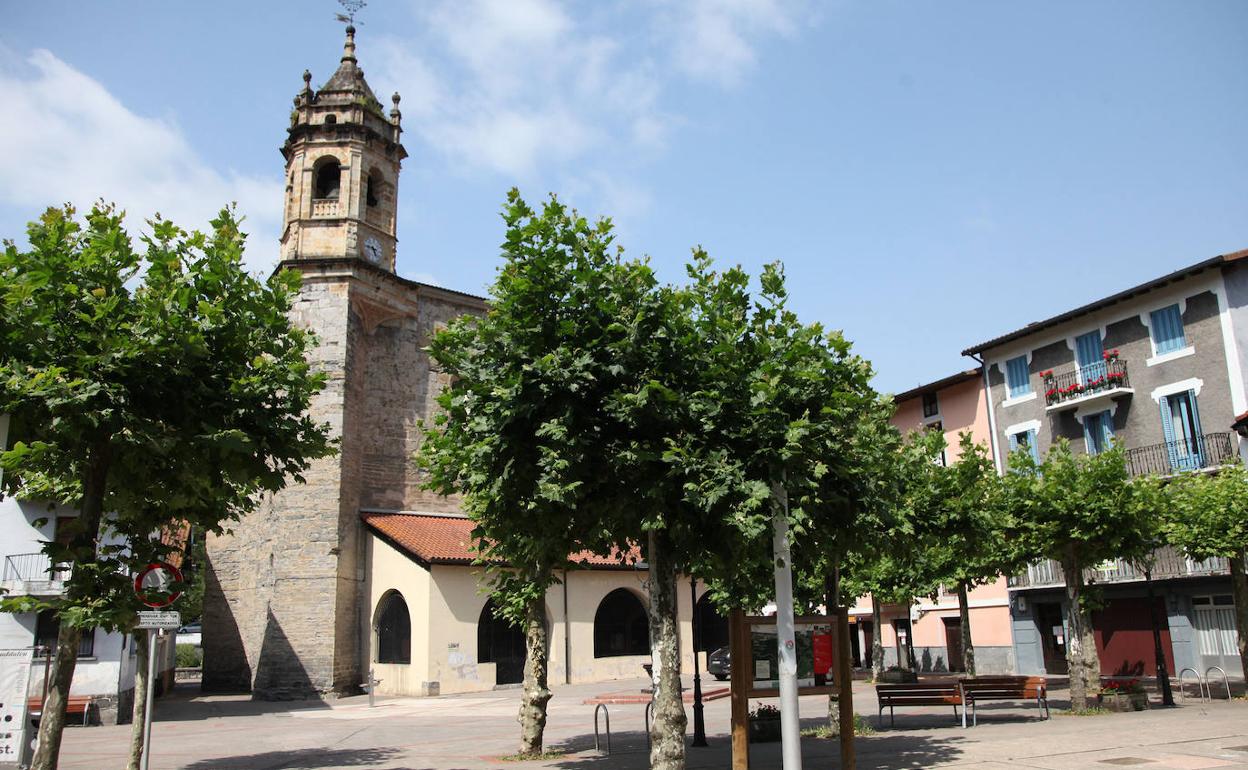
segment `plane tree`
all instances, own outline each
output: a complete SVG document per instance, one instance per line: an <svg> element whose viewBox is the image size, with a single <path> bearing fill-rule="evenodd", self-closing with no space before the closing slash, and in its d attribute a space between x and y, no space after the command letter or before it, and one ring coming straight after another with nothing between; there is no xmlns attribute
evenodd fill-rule
<svg viewBox="0 0 1248 770"><path fill-rule="evenodd" d="M1087 709L1089 696L1099 689L1100 666L1091 619L1098 597L1085 583L1084 570L1131 551L1138 533L1135 524L1138 502L1127 472L1122 449L1116 446L1098 454L1074 454L1066 440L1054 444L1040 464L1024 449L1013 452L1009 459L1009 471L1003 477L1003 504L1009 518L1008 527L1019 559L1026 562L1049 558L1060 563L1064 574L1069 628L1066 648L1073 710Z"/></svg>
<svg viewBox="0 0 1248 770"><path fill-rule="evenodd" d="M305 360L314 340L288 318L300 279L286 271L260 281L242 268L243 235L234 211L225 208L211 223L210 233L186 232L157 217L137 250L117 210L100 203L79 223L72 207L51 208L27 229L28 251L7 240L0 254L0 413L10 416L9 447L0 456L5 494L78 511L64 537L43 544L49 564L64 565L64 594L54 597L4 597L0 608L12 612L54 611L60 621L33 769L55 769L80 636L84 629L130 630L137 607L130 580L134 570L153 554L152 537L177 520L214 533L257 506L262 497L301 479L311 460L332 452L328 428L307 416L308 406L325 381Z"/></svg>

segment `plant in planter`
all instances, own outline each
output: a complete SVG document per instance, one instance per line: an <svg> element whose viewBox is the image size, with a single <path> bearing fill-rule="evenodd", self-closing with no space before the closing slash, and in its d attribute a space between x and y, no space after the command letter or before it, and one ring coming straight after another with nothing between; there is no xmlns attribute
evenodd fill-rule
<svg viewBox="0 0 1248 770"><path fill-rule="evenodd" d="M1104 708L1110 711L1120 712L1144 710L1149 708L1148 696L1139 679L1130 680L1111 680L1102 684L1098 697L1098 703Z"/></svg>
<svg viewBox="0 0 1248 770"><path fill-rule="evenodd" d="M906 669L904 669L897 665L892 665L882 672L879 679L880 682L889 683L913 683L918 681L916 672Z"/></svg>
<svg viewBox="0 0 1248 770"><path fill-rule="evenodd" d="M780 741L781 719L780 710L774 706L764 704L749 712L749 741L755 743Z"/></svg>
<svg viewBox="0 0 1248 770"><path fill-rule="evenodd" d="M1120 353L1118 349L1114 349L1112 350L1107 350L1103 352L1103 359L1107 362L1115 362L1119 360Z"/></svg>

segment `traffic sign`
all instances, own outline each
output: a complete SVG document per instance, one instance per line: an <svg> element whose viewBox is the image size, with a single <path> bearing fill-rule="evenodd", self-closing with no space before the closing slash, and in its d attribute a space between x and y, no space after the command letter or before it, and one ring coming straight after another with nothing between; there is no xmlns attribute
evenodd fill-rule
<svg viewBox="0 0 1248 770"><path fill-rule="evenodd" d="M182 626L180 613L176 611L138 611L137 629L165 629L174 630Z"/></svg>
<svg viewBox="0 0 1248 770"><path fill-rule="evenodd" d="M157 608L169 606L181 595L181 591L173 589L175 584L181 584L183 579L181 572L174 566L165 562L152 562L137 575L134 582L135 592L142 603L150 607Z"/></svg>

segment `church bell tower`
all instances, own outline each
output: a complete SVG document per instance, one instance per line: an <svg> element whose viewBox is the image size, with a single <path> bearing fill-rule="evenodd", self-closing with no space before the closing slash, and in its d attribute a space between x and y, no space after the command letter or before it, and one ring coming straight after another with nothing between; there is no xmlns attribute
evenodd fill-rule
<svg viewBox="0 0 1248 770"><path fill-rule="evenodd" d="M342 58L335 73L319 90L313 91L309 71L303 73L304 88L295 98L287 139L281 149L286 162L284 223L280 244L282 262L329 258L357 257L393 273L395 269L397 190L401 161L408 155L400 142L401 126L398 92L394 94L388 116L366 81L355 56L355 27L348 24Z"/></svg>

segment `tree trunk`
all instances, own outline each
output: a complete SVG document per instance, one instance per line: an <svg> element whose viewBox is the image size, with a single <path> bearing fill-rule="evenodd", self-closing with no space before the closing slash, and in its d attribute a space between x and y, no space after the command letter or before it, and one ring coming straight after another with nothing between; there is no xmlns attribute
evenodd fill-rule
<svg viewBox="0 0 1248 770"><path fill-rule="evenodd" d="M957 586L957 593L959 605L960 623L960 636L964 669L967 676L972 677L976 676L975 657L971 631L969 607L968 602L968 590L965 582L959 582Z"/></svg>
<svg viewBox="0 0 1248 770"><path fill-rule="evenodd" d="M57 770L62 733L66 722L66 708L75 669L81 630L61 621L58 631L57 647L50 672L51 686L47 688L47 697L42 709L38 734L38 746L32 760L31 770ZM83 476L83 493L80 505L78 528L70 544L73 551L75 571L82 564L94 561L98 535L103 514L103 504L110 459L108 444L104 442L96 446L89 452ZM75 595L76 588L71 574L68 602L87 598Z"/></svg>
<svg viewBox="0 0 1248 770"><path fill-rule="evenodd" d="M525 756L537 756L542 753L544 732L547 718L547 704L553 695L548 686L548 641L544 615L544 603L542 597L537 597L530 602L526 610L525 630L526 640L526 657L524 669L524 688L518 720L521 725L521 736L520 755Z"/></svg>
<svg viewBox="0 0 1248 770"><path fill-rule="evenodd" d="M881 608L878 600L873 594L871 598L873 631L872 638L872 676L875 681L879 681L884 670L882 636L882 618Z"/></svg>
<svg viewBox="0 0 1248 770"><path fill-rule="evenodd" d="M54 770L58 767L61 738L66 721L66 709L68 696L74 673L81 634L81 629L62 622L58 628L57 644L49 676L51 681L42 709L38 734L38 745L32 761L32 770Z"/></svg>
<svg viewBox="0 0 1248 770"><path fill-rule="evenodd" d="M678 623L675 567L666 532L661 530L649 532L647 559L649 563L649 624L654 692L651 731L650 770L683 770L685 763L684 735L687 722L681 695L679 629Z"/></svg>
<svg viewBox="0 0 1248 770"><path fill-rule="evenodd" d="M834 622L832 633L836 635L836 643L832 645L835 652L830 678L835 680L839 687L840 683L839 660L841 656L841 648L839 636L839 615L835 615L839 606L837 581L834 573L825 577L825 615ZM830 735L839 736L840 732L840 716L839 699L836 693L828 693L828 727Z"/></svg>
<svg viewBox="0 0 1248 770"><path fill-rule="evenodd" d="M1239 555L1229 558L1229 562L1232 580L1232 587L1237 629L1237 644L1244 676L1248 677L1248 576L1245 569L1245 555L1242 551Z"/></svg>
<svg viewBox="0 0 1248 770"><path fill-rule="evenodd" d="M907 622L907 628L905 649L908 660L908 669L913 672L917 673L918 669L913 643L914 631L914 622L911 613L911 603L906 604Z"/></svg>
<svg viewBox="0 0 1248 770"><path fill-rule="evenodd" d="M1082 566L1071 552L1062 559L1069 608L1068 619L1067 659L1069 671L1071 706L1072 710L1083 710L1088 708L1088 697L1099 689L1099 663L1091 620L1091 614L1084 605Z"/></svg>
<svg viewBox="0 0 1248 770"><path fill-rule="evenodd" d="M145 629L135 631L132 643L136 645L134 701L132 712L132 730L129 761L126 770L139 770L143 748L146 713L145 709L147 688L151 685L148 680L149 636L153 631Z"/></svg>

